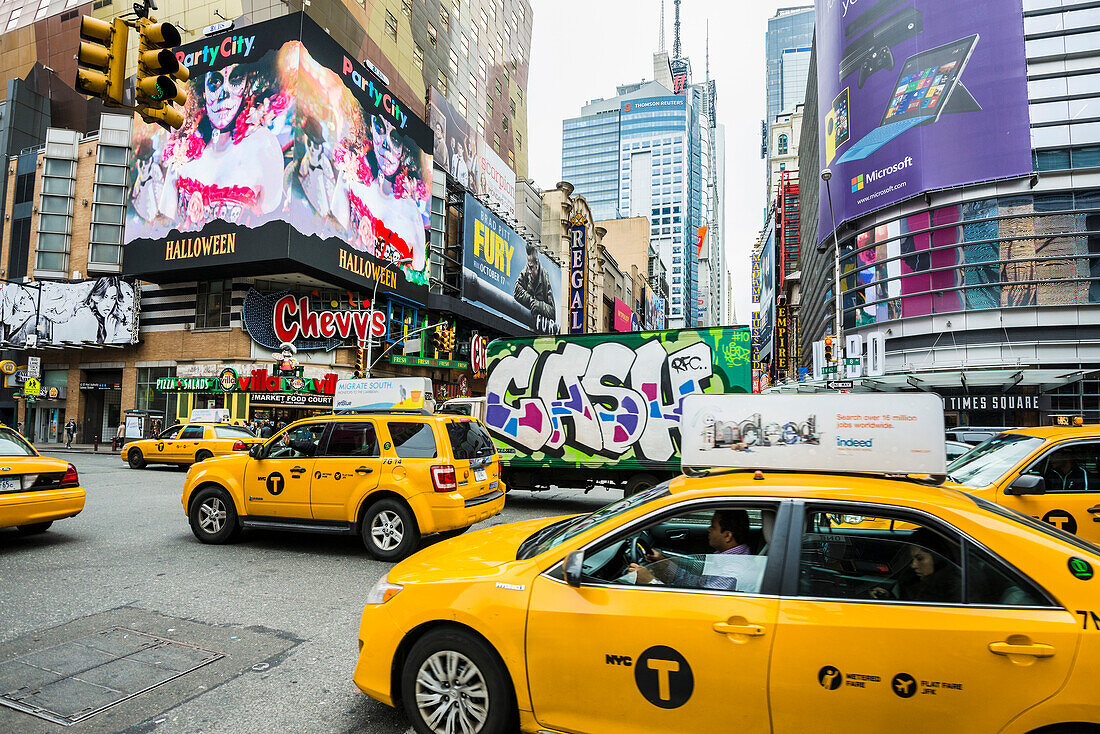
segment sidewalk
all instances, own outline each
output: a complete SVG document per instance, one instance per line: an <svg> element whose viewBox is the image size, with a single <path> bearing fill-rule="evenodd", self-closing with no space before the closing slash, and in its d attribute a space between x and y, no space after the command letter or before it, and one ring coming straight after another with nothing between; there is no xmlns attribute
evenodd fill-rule
<svg viewBox="0 0 1100 734"><path fill-rule="evenodd" d="M67 448L63 442L59 444L50 442L46 443L35 443L34 446L42 453L47 455L55 453L82 453L91 454L93 453L106 454L118 453L111 450L111 441L104 443L100 443L98 447L98 451L93 451L93 444L74 443L71 448Z"/></svg>

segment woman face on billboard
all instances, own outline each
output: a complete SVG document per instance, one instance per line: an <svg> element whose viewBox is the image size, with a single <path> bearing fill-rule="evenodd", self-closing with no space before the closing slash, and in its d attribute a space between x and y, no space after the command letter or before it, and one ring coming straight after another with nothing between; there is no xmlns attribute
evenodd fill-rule
<svg viewBox="0 0 1100 734"><path fill-rule="evenodd" d="M204 96L207 115L213 127L219 130L224 130L232 124L241 107L247 82L247 74L239 64L231 64L219 70L205 73Z"/></svg>
<svg viewBox="0 0 1100 734"><path fill-rule="evenodd" d="M373 146L381 173L387 178L392 179L399 169L404 151L404 143L400 132L386 120L378 115L373 115L371 119L371 131Z"/></svg>

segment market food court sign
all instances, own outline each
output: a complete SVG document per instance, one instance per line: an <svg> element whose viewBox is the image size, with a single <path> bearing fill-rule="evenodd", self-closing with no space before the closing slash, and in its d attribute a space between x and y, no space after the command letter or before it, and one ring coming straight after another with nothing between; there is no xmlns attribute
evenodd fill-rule
<svg viewBox="0 0 1100 734"><path fill-rule="evenodd" d="M307 396L330 396L326 399L325 404L331 403L331 397L334 393L338 376L332 372L318 378L288 377L271 374L267 368L254 369L247 375L243 375L231 368L225 368L215 377L178 377L160 378L157 382L157 389L161 391L178 392L205 392L209 393L226 392L248 393L254 396L268 396L274 394L289 394ZM279 404L311 404L307 402L297 403L284 402Z"/></svg>

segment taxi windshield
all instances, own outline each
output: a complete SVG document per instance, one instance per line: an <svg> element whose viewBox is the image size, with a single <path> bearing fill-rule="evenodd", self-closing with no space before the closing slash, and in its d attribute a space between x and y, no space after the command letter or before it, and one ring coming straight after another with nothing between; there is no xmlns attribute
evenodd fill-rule
<svg viewBox="0 0 1100 734"><path fill-rule="evenodd" d="M0 430L0 456L7 457L34 456L37 454L32 446L16 432L6 428Z"/></svg>
<svg viewBox="0 0 1100 734"><path fill-rule="evenodd" d="M517 553L517 561L534 557L563 543L597 525L605 522L641 505L669 494L668 481L612 503L590 514L566 518L543 528L526 539L520 546Z"/></svg>
<svg viewBox="0 0 1100 734"><path fill-rule="evenodd" d="M992 484L1042 444L1044 440L1036 437L1014 434L999 434L961 456L947 467L948 477L951 481L971 487L982 487Z"/></svg>

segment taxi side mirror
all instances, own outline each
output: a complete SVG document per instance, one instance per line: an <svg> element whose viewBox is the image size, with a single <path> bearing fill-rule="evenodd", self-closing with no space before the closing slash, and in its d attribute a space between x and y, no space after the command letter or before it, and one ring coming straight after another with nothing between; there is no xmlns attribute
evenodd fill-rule
<svg viewBox="0 0 1100 734"><path fill-rule="evenodd" d="M254 459L262 459L264 454L264 448L265 448L263 444L254 444L249 447L248 452L249 456Z"/></svg>
<svg viewBox="0 0 1100 734"><path fill-rule="evenodd" d="M1010 495L1033 495L1044 494L1046 490L1044 477L1032 474L1025 474L1016 478L1005 490L1005 494Z"/></svg>
<svg viewBox="0 0 1100 734"><path fill-rule="evenodd" d="M568 554L565 559L563 569L564 576L568 585L578 588L580 587L583 573L584 555L583 551L573 551Z"/></svg>

